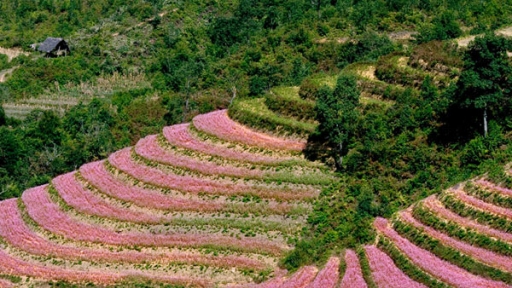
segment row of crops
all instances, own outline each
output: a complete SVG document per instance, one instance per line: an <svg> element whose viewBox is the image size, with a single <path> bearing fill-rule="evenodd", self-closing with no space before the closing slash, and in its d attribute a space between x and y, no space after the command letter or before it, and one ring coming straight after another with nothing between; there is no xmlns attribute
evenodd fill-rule
<svg viewBox="0 0 512 288"><path fill-rule="evenodd" d="M300 153L305 144L304 140L278 137L256 131L231 120L224 109L194 118L194 122L167 127L158 135L152 135L142 139L134 146L113 153L107 159L85 164L75 171L56 177L48 184L26 190L20 198L0 202L0 208L4 216L0 221L0 286L30 286L57 281L72 283L103 285L168 284L180 286L208 287L222 285L246 285L279 276L284 282L302 281L287 275L278 266L279 259L291 249L304 224L314 198L319 195L322 186L332 182L335 178L323 164L306 161ZM300 277L311 277L303 271Z"/></svg>

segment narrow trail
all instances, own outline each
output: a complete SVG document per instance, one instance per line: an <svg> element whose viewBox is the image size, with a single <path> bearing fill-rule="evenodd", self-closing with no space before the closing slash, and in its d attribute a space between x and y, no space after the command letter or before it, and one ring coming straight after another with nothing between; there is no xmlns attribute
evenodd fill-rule
<svg viewBox="0 0 512 288"><path fill-rule="evenodd" d="M10 61L15 58L21 55L29 56L29 53L25 52L18 48L6 48L0 47L0 54L3 54L7 56L8 57L8 61Z"/></svg>
<svg viewBox="0 0 512 288"><path fill-rule="evenodd" d="M154 20L155 18L156 17L151 17L142 22L140 22L137 24L131 27L126 28L122 33L126 33L134 29L134 28L141 27L141 26ZM158 14L159 17L162 17L169 13L169 12L170 11L165 11ZM113 33L112 36L115 37L119 36L120 32L115 32L117 33ZM179 9L177 8L176 8L171 11L170 12L175 12Z"/></svg>
<svg viewBox="0 0 512 288"><path fill-rule="evenodd" d="M7 75L13 74L12 73L13 71L19 67L17 66L15 67L14 67L0 71L0 83L2 83L6 81L7 77Z"/></svg>
<svg viewBox="0 0 512 288"><path fill-rule="evenodd" d="M460 38L456 39L457 43L459 47L466 47L468 46L470 42L474 40L476 36L481 36L484 34L479 34L477 35L473 35ZM505 27L497 30L494 32L498 35L499 35L507 37L512 37L512 26L508 26L510 27Z"/></svg>

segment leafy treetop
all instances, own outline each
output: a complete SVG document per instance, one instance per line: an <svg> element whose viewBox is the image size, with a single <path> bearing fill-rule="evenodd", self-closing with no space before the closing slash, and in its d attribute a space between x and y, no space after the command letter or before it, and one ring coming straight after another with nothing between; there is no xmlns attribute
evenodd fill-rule
<svg viewBox="0 0 512 288"><path fill-rule="evenodd" d="M476 37L467 50L464 55L464 63L463 70L457 85L457 89L454 101L461 109L469 109L475 113L465 114L469 117L482 117L484 134L487 135L487 118L489 113L499 118L503 117L503 113L509 108L511 103L509 98L512 72L512 67L509 62L507 54L507 49L509 45L508 41L502 36L497 36L492 33L488 33L481 37Z"/></svg>

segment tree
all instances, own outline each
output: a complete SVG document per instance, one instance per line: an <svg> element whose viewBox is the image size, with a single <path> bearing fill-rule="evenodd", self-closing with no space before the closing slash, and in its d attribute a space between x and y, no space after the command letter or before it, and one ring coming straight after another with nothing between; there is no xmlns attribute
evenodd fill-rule
<svg viewBox="0 0 512 288"><path fill-rule="evenodd" d="M498 116L510 106L509 93L509 89L512 79L512 68L508 61L507 50L508 43L504 37L489 33L481 37L477 37L470 44L464 55L464 63L463 70L457 84L457 90L455 93L455 104L462 109L466 109L471 112L479 113L482 120L484 136L488 135L488 120L489 114ZM465 113L469 117L475 117L474 113Z"/></svg>
<svg viewBox="0 0 512 288"><path fill-rule="evenodd" d="M340 75L337 82L334 92L326 86L322 87L318 92L318 97L316 103L317 120L319 123L316 133L322 139L326 141L328 146L334 151L337 169L341 169L343 162L343 156L347 154L348 150L348 145L350 140L354 134L359 116L358 106L360 93L357 87L356 79L352 76Z"/></svg>
<svg viewBox="0 0 512 288"><path fill-rule="evenodd" d="M233 69L228 68L226 72L226 76L224 77L225 85L229 87L228 89L232 94L231 98L229 102L231 105L237 96L238 91L241 89L242 83L244 79L242 74L239 70Z"/></svg>
<svg viewBox="0 0 512 288"><path fill-rule="evenodd" d="M243 38L242 29L243 29L242 25L238 19L234 17L217 17L214 21L209 27L208 34L212 42L217 45L225 47L229 47L237 43L241 42Z"/></svg>
<svg viewBox="0 0 512 288"><path fill-rule="evenodd" d="M196 86L199 79L200 74L204 68L204 64L198 60L197 62L190 60L180 67L178 73L183 79L183 85L182 90L185 94L185 105L183 113L182 122L186 122L186 116L189 111L189 106L191 95Z"/></svg>
<svg viewBox="0 0 512 288"><path fill-rule="evenodd" d="M0 126L2 126L6 124L6 117L5 112L2 106L0 104Z"/></svg>
<svg viewBox="0 0 512 288"><path fill-rule="evenodd" d="M417 42L422 43L428 42L434 40L444 40L456 38L460 36L462 32L458 23L456 22L455 17L451 11L445 11L433 19L431 24L427 24L420 28L419 34L417 36Z"/></svg>
<svg viewBox="0 0 512 288"><path fill-rule="evenodd" d="M19 163L23 161L23 147L22 143L16 136L14 132L10 129L4 126L0 127L0 169L5 169L8 174L15 173L17 167Z"/></svg>

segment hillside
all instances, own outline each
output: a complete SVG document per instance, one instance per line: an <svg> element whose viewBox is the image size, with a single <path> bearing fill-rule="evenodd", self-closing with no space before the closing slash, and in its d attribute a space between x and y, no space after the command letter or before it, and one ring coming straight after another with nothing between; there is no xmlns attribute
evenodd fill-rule
<svg viewBox="0 0 512 288"><path fill-rule="evenodd" d="M1 201L0 206L6 216L1 220L2 254L0 277L4 286L27 287L50 283L62 285L122 285L209 287L218 286L241 287L423 287L453 286L474 287L508 287L512 284L509 272L511 235L509 229L511 192L506 187L510 181L508 174L499 171L450 188L437 196L433 195L396 214L390 221L377 217L374 224L377 236L371 245L365 238L358 239L363 245L319 248L318 254L328 253L328 259L300 267L291 274L281 268L282 258L302 252L301 241L324 201L333 201L325 190L343 178L320 163L307 161L301 153L306 147L305 137L317 129L319 123L314 120L315 101L301 98L302 87L275 87L264 98L236 98L230 108L196 116L191 122L164 127L160 134L145 136L135 146L117 151L106 159L82 165L76 171L55 177L49 184L27 189L20 198ZM347 67L344 73L360 77L357 83L362 92L361 105L388 110L397 106L397 98L383 95L381 91L394 91L398 97L405 92L393 79L415 86L414 76L437 71L399 63L413 63L414 56L402 61L403 56L389 56L372 66L363 63ZM310 79L317 85L336 88L336 77L323 75ZM383 74L389 66L399 72L408 69L411 78L395 78L397 74ZM449 81L443 73L432 81ZM335 205L348 203L350 197L346 197ZM314 240L322 243L325 238ZM364 227L366 220L358 224Z"/></svg>
<svg viewBox="0 0 512 288"><path fill-rule="evenodd" d="M334 181L333 174L320 164L306 161L299 153L304 146L305 141L280 138L253 131L229 119L224 109L195 117L191 123L165 127L161 134L144 137L134 146L113 153L108 159L83 165L76 171L58 176L48 184L26 190L19 199L11 199L0 202L3 217L0 226L2 241L0 273L6 281L14 281L16 286L40 285L45 281L64 281L72 283L93 283L97 285L139 282L169 283L175 285L208 286L235 283L240 284L265 279L281 273L277 266L279 258L293 247L289 240L297 237L305 223L305 217L311 209L311 202L320 192L322 186Z"/></svg>
<svg viewBox="0 0 512 288"><path fill-rule="evenodd" d="M0 3L0 215L0 287L454 287L512 287L512 172L512 77L511 42L512 4L507 1L258 1L68 0L19 1ZM48 36L64 37L72 49L69 56L52 58L28 49L28 44L41 43Z"/></svg>
<svg viewBox="0 0 512 288"><path fill-rule="evenodd" d="M214 286L245 287L396 287L508 287L512 284L510 266L512 206L512 193L508 188L512 182L509 172L501 170L454 186L438 195L433 195L396 214L390 221L378 217L374 223L377 234L375 243L347 249L329 258L325 266L307 265L290 274L278 267L279 259L293 247L294 240L306 224L306 217L312 210L311 202L319 196L321 187L333 182L335 176L321 164L307 161L300 153L306 143L296 136L285 138L253 130L230 119L225 109L195 117L191 123L165 127L160 134L147 136L132 147L117 151L104 160L85 164L76 171L58 176L48 184L26 190L19 199L11 199L0 202L3 217L0 226L2 241L0 275L2 287L32 287L46 283L131 286L135 284L157 286L167 283L174 287L210 287ZM261 127L270 127L277 131L285 131L301 123L291 115L280 116L269 110L255 109L250 118ZM274 90L267 100L271 103L281 98L297 105L302 101L284 88ZM246 114L236 112L250 104L241 103L228 113L238 117Z"/></svg>

